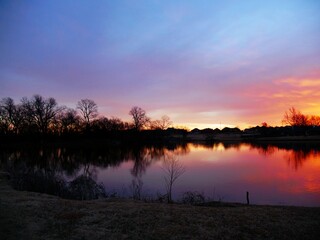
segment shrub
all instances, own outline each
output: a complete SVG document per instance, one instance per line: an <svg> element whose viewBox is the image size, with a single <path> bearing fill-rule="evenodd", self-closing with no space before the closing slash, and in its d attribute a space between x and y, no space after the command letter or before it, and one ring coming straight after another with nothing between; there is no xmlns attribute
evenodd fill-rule
<svg viewBox="0 0 320 240"><path fill-rule="evenodd" d="M182 199L182 203L187 204L196 205L203 204L205 202L205 198L203 194L195 191L194 192L188 191L184 193L183 194Z"/></svg>

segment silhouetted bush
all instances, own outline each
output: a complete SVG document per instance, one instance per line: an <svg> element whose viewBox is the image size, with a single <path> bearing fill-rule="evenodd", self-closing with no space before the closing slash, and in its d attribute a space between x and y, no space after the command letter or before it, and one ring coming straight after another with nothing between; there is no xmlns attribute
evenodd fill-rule
<svg viewBox="0 0 320 240"><path fill-rule="evenodd" d="M54 172L44 172L43 170L39 170L31 171L30 169L22 168L19 169L15 168L15 170L10 172L10 182L15 189L19 190L30 191L49 194L62 197L66 197L68 195L68 191L66 183L62 178L56 176Z"/></svg>
<svg viewBox="0 0 320 240"><path fill-rule="evenodd" d="M196 205L203 204L205 202L205 198L204 195L198 192L194 191L195 192L188 191L184 193L183 194L182 199L182 203L187 204Z"/></svg>
<svg viewBox="0 0 320 240"><path fill-rule="evenodd" d="M83 175L81 175L74 180L68 184L68 192L69 196L68 197L72 199L83 200L88 200L101 198L106 197L106 195L103 184L97 184L91 177Z"/></svg>

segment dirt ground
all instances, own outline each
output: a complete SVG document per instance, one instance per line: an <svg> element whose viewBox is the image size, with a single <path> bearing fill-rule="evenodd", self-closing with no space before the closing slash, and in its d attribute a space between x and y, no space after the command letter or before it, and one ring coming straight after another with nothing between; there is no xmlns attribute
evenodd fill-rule
<svg viewBox="0 0 320 240"><path fill-rule="evenodd" d="M150 203L121 199L104 199L85 201L66 200L44 194L12 190L4 178L0 178L0 239L77 239L81 240L88 239L234 239L320 239L320 208L264 206L229 205L207 207L176 204Z"/></svg>

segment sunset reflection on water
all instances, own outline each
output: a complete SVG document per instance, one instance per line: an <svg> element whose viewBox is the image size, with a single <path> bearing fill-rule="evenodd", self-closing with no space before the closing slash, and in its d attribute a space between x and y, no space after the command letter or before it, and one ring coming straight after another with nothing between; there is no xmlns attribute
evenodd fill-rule
<svg viewBox="0 0 320 240"><path fill-rule="evenodd" d="M168 159L175 158L182 164L186 171L177 180L173 187L173 200L179 200L186 191L196 191L202 194L209 200L246 203L246 191L250 196L250 203L257 204L312 206L320 206L320 142L262 142L258 143L224 142L222 143L186 143L172 143L165 145L103 146L62 146L18 148L14 147L1 150L0 161L2 169L10 173L19 190L43 191L48 189L47 185L56 183L68 185L68 183L81 176L87 176L98 183L103 183L105 190L109 193L116 193L118 197L132 197L132 183L141 183L141 196L155 199L157 196L165 194L163 162ZM48 194L54 194L54 189L49 190Z"/></svg>
<svg viewBox="0 0 320 240"><path fill-rule="evenodd" d="M320 156L319 151L313 149L309 150L303 150L285 149L280 147L269 145L265 147L257 146L246 143L218 143L213 145L189 144L172 152L168 151L168 154L176 154L186 169L186 171L178 180L175 186L174 197L177 199L182 196L183 192L190 191L196 191L200 192L212 200L219 200L233 202L246 202L245 195L247 190L250 194L250 199L253 204L268 204L314 206L320 206ZM152 162L141 176L146 194L150 194L164 191L163 184L163 172L161 168L162 161L161 158ZM131 161L117 169L102 171L100 179L110 188L125 187L129 184L131 178L129 172L134 166ZM117 182L118 174L121 170L124 181Z"/></svg>

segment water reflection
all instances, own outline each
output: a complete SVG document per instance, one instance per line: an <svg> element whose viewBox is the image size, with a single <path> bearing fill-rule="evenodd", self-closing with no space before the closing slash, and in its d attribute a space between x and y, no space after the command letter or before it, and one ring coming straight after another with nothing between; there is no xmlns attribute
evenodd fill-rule
<svg viewBox="0 0 320 240"><path fill-rule="evenodd" d="M272 144L270 143L251 144L252 149L258 149L259 153L266 156L270 156L276 153L278 151L282 149L285 153L284 159L285 158L289 166L290 166L297 170L303 166L303 164L311 159L320 159L320 143L316 142L307 142L303 143L297 142L280 142Z"/></svg>
<svg viewBox="0 0 320 240"><path fill-rule="evenodd" d="M221 197L228 201L242 201L241 194L249 189L255 193L261 192L260 197L262 203L278 204L283 202L298 205L316 205L320 205L320 142L280 142L272 143L268 142L252 143L230 142L221 142L206 144L179 144L140 146L111 146L104 145L92 146L88 145L84 146L43 146L13 147L0 148L0 168L10 173L13 186L18 189L42 192L77 199L85 199L101 197L108 193L102 191L102 182L107 190L112 189L128 188L126 195L140 199L144 191L158 192L163 190L163 178L161 171L161 167L165 159L175 156L185 165L187 170L177 185L176 197L188 190L203 191L207 194L217 188ZM314 198L308 204L303 198ZM311 197L306 193L313 193ZM286 200L289 198L297 198L292 200ZM257 204L260 200L256 199Z"/></svg>
<svg viewBox="0 0 320 240"><path fill-rule="evenodd" d="M63 197L79 199L89 199L96 198L103 195L101 188L101 184L96 183L98 173L98 169L117 168L121 163L130 161L134 163L130 171L133 177L132 183L135 193L138 187L140 192L143 183L141 177L146 171L147 167L171 154L182 155L189 153L188 145L148 146L142 146L138 145L133 147L123 146L113 147L107 146L46 146L38 146L15 148L17 147L1 148L0 168L10 173L12 186L19 190L27 190L51 194ZM76 191L80 192L81 197L75 193ZM93 193L89 194L90 190Z"/></svg>

